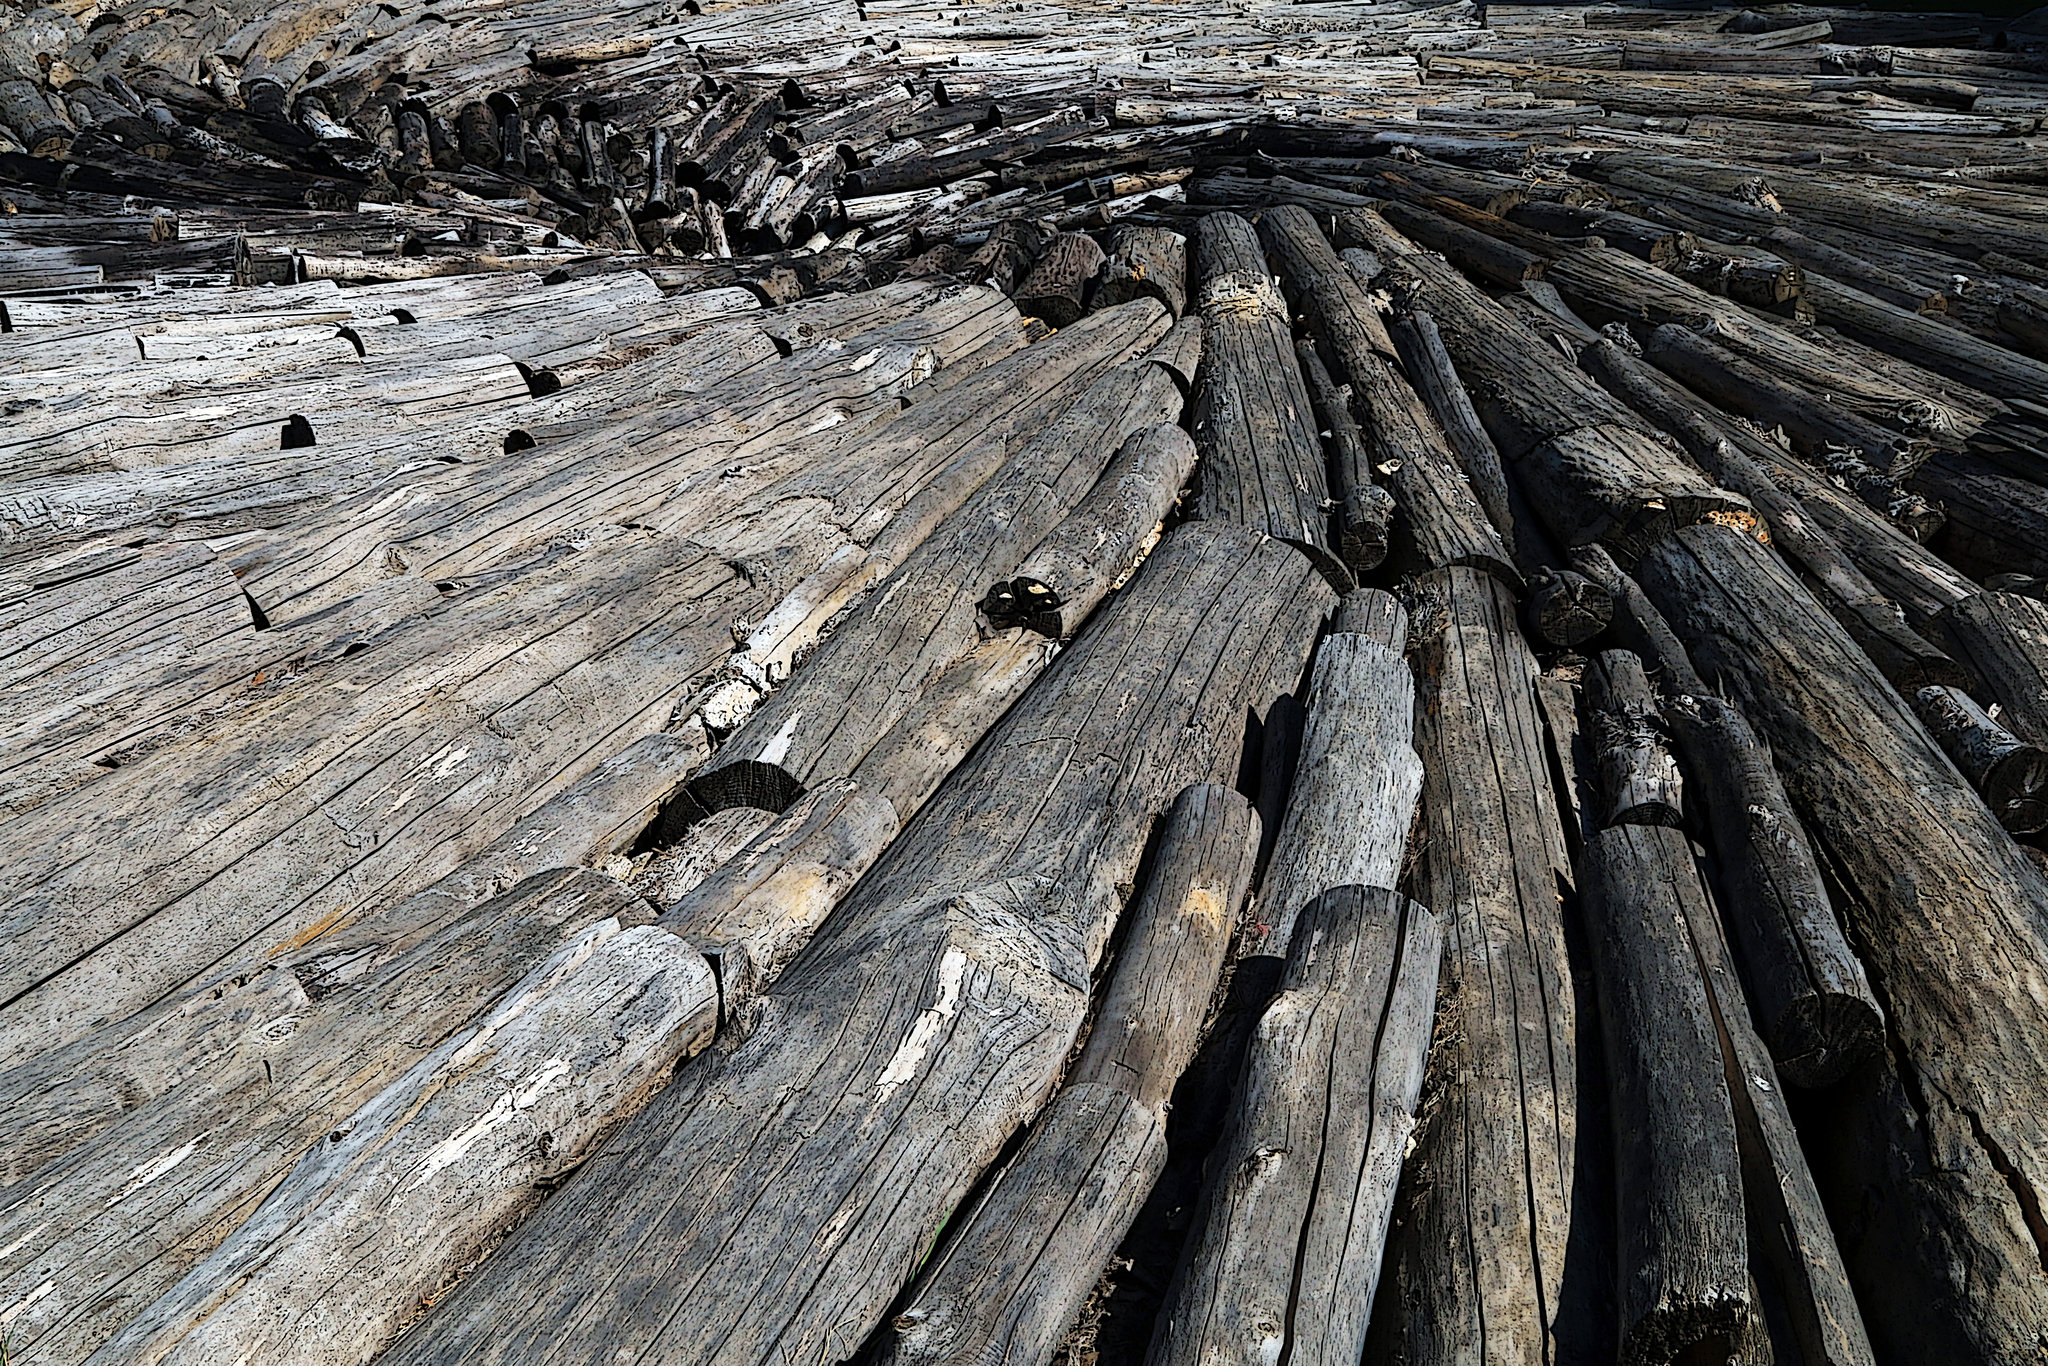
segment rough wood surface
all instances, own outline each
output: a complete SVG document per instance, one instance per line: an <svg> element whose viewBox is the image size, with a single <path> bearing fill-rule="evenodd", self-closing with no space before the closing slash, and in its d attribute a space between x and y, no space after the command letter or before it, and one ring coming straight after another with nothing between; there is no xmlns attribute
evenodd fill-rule
<svg viewBox="0 0 2048 1366"><path fill-rule="evenodd" d="M1915 711L1946 754L1983 797L2004 828L2016 834L2033 834L2048 826L2048 751L2017 738L1964 692L1953 687L1931 686L1920 689L1912 699Z"/></svg>
<svg viewBox="0 0 2048 1366"><path fill-rule="evenodd" d="M1602 790L1609 797L1599 823L1602 828L1625 824L1679 827L1683 824L1682 780L1665 738L1665 724L1639 658L1627 651L1604 651L1592 660L1584 674L1590 733Z"/></svg>
<svg viewBox="0 0 2048 1366"><path fill-rule="evenodd" d="M1100 303L1113 304L1144 296L1156 297L1177 320L1187 309L1188 243L1184 235L1163 227L1132 225L1118 228L1110 237L1108 259L1096 293Z"/></svg>
<svg viewBox="0 0 2048 1366"><path fill-rule="evenodd" d="M1317 422L1329 442L1330 465L1342 495L1339 516L1338 545L1344 561L1355 573L1362 574L1381 565L1390 550L1396 509L1394 497L1375 479L1371 446L1349 407L1349 390L1337 383L1310 341L1298 341L1295 350Z"/></svg>
<svg viewBox="0 0 2048 1366"><path fill-rule="evenodd" d="M2038 745L2048 745L2048 603L2015 594L1986 592L1961 599L1942 612L1941 627L1978 669L1990 692L2002 708L2001 720L2009 729Z"/></svg>
<svg viewBox="0 0 2048 1366"><path fill-rule="evenodd" d="M1166 1156L1165 1103L1194 1052L1199 1027L1228 948L1232 915L1249 888L1258 846L1258 821L1243 798L1219 786L1199 785L1182 791L1164 818L1159 846L1082 1054L1030 1136L924 1274L907 1308L894 1319L889 1361L904 1366L917 1362L997 1359L1023 1366L1046 1366L1161 1170Z"/></svg>
<svg viewBox="0 0 2048 1366"><path fill-rule="evenodd" d="M1300 914L1279 993L1265 1010L1254 1034L1235 1111L1210 1161L1207 1196L1147 1360L1154 1366L1182 1363L1356 1363L1363 1349L1403 1155L1413 1124L1429 1049L1443 934L1434 916L1389 889L1346 885L1320 894Z"/></svg>

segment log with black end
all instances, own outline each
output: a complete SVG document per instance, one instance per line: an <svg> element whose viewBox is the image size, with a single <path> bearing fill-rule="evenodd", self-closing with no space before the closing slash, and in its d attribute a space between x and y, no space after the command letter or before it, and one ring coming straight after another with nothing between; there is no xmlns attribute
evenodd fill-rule
<svg viewBox="0 0 2048 1366"><path fill-rule="evenodd" d="M1750 1360L1764 1331L1760 1308L1752 1299L1740 1153L1718 1030L1686 928L1688 919L1713 915L1684 833L1666 826L1616 823L1592 836L1586 847L1582 888L1612 1097L1619 1252L1620 1362L1627 1363ZM1626 799L1622 790L1603 792L1610 805Z"/></svg>
<svg viewBox="0 0 2048 1366"><path fill-rule="evenodd" d="M1509 549L1531 589L1526 611L1531 626L1549 643L1568 648L1584 643L1604 630L1612 616L1612 600L1596 582L1566 566L1516 485L1508 479L1498 451L1477 414L1444 346L1433 317L1426 310L1411 309L1398 316L1391 331L1407 372L1426 401L1455 452L1488 519Z"/></svg>
<svg viewBox="0 0 2048 1366"><path fill-rule="evenodd" d="M996 628L1023 625L1055 640L1071 635L1116 582L1132 570L1193 473L1197 455L1193 442L1181 428L1159 424L1139 430L1127 437L1093 489L1016 565L1013 576L990 587L980 608Z"/></svg>
<svg viewBox="0 0 2048 1366"><path fill-rule="evenodd" d="M756 1005L751 1034L687 1068L391 1351L396 1363L540 1361L567 1352L614 1361L748 1363L851 1354L879 1323L932 1240L1017 1126L1044 1102L1084 1020L1089 980L1154 821L1183 787L1236 773L1246 718L1293 688L1333 594L1301 555L1248 529L1210 523L1177 527L1109 610L1094 620L988 737ZM1132 698L1134 707L1103 706L1104 689Z"/></svg>
<svg viewBox="0 0 2048 1366"><path fill-rule="evenodd" d="M1417 570L1459 565L1479 565L1520 587L1512 561L1454 462L1436 422L1400 373L1393 343L1368 296L1343 265L1311 215L1299 206L1285 205L1268 211L1261 219L1259 231L1336 377L1350 387L1351 401L1368 443L1370 469L1384 473L1401 514L1400 534Z"/></svg>
<svg viewBox="0 0 2048 1366"><path fill-rule="evenodd" d="M1183 235L1163 226L1127 225L1116 227L1109 240L1108 259L1095 295L1099 304L1110 305L1145 296L1157 298L1178 319L1187 308L1188 243Z"/></svg>
<svg viewBox="0 0 2048 1366"><path fill-rule="evenodd" d="M887 1366L982 1359L1040 1366L1050 1362L1166 1161L1165 1110L1176 1080L1189 1063L1230 942L1235 911L1248 891L1258 846L1258 820L1242 796L1206 783L1183 790L1165 816L1157 852L1081 1055L1029 1137L950 1237L894 1320L880 1359Z"/></svg>
<svg viewBox="0 0 2048 1366"><path fill-rule="evenodd" d="M1680 828L1683 822L1682 779L1666 743L1664 722L1639 657L1626 649L1601 652L1590 661L1584 676L1588 728L1602 791L1608 800L1599 825L1603 828L1632 824Z"/></svg>
<svg viewBox="0 0 2048 1366"><path fill-rule="evenodd" d="M1545 732L1535 699L1536 663L1519 632L1511 591L1481 570L1453 568L1422 577L1411 600L1411 654L1418 675L1417 747L1424 760L1424 844L1414 883L1445 927L1444 1011L1390 1256L1390 1280L1379 1296L1389 1348L1415 1364L1462 1362L1482 1339L1505 1360L1538 1361L1555 1356L1562 1328L1565 1252L1574 1216L1578 1135L1577 1000L1566 949L1559 881L1571 881L1570 859L1549 775Z"/></svg>
<svg viewBox="0 0 2048 1366"><path fill-rule="evenodd" d="M1153 1366L1284 1359L1308 1366L1354 1366L1363 1350L1397 1185L1427 1062L1444 932L1431 913L1386 888L1346 885L1323 893L1301 910L1280 989L1256 1026L1233 1114L1209 1163L1205 1201L1146 1360Z"/></svg>
<svg viewBox="0 0 2048 1366"><path fill-rule="evenodd" d="M1308 395L1296 361L1286 302L1270 279L1257 232L1241 216L1217 212L1199 219L1194 236L1198 306L1205 324L1205 355L1193 429L1201 457L1198 511L1202 518L1240 522L1302 549L1336 582L1349 583L1349 572L1339 558L1331 535L1327 470Z"/></svg>
<svg viewBox="0 0 2048 1366"><path fill-rule="evenodd" d="M1362 574L1382 564L1389 550L1396 507L1393 495L1373 479L1373 457L1366 438L1350 411L1347 392L1332 377L1313 344L1306 340L1296 342L1297 360L1319 426L1329 440L1330 464L1342 497L1339 509L1338 541L1342 558L1355 573Z"/></svg>
<svg viewBox="0 0 2048 1366"><path fill-rule="evenodd" d="M1766 521L1775 545L1805 571L1818 595L1894 684L1908 691L1932 683L1957 684L1967 681L1966 670L1907 624L1898 606L1885 596L1798 499L1730 438L1725 425L1689 394L1611 339L1604 339L1582 352L1581 363L1611 392L1673 436L1712 478L1747 497ZM1810 488L1819 478L1799 481Z"/></svg>
<svg viewBox="0 0 2048 1366"><path fill-rule="evenodd" d="M1307 903L1331 888L1352 884L1385 888L1399 880L1422 779L1421 763L1413 748L1414 683L1401 649L1406 637L1406 614L1392 597L1378 589L1348 593L1336 628L1320 645L1311 675L1295 772L1260 894L1267 931L1254 950L1277 957L1287 954L1294 918ZM1365 625L1371 633L1343 629L1348 625Z"/></svg>
<svg viewBox="0 0 2048 1366"><path fill-rule="evenodd" d="M1900 1084L1944 1101L1920 1109L1916 1129L1903 1131L1887 1117L1887 1086L1846 1081L1805 1137L1824 1190L1884 1193L1870 1219L1830 1206L1876 1350L1918 1360L1961 1343L1975 1360L2020 1360L2035 1349L2032 1325L2048 1320L2048 1277L2029 1213L2048 1184L2048 997L2034 985L2048 956L2048 884L1856 645L1763 548L1721 527L1681 530L1643 556L1635 572L1705 674L1721 683L1767 743L1822 864L1843 892L1842 909L1869 968L1894 1043L1884 1070L1899 1069ZM1936 1179L1898 1180L1900 1165L1939 1168ZM1936 1241L1951 1250L1937 1263L1922 1256Z"/></svg>
<svg viewBox="0 0 2048 1366"><path fill-rule="evenodd" d="M1031 271L1012 295L1021 313L1042 319L1055 327L1066 327L1080 318L1086 310L1088 293L1106 260L1100 245L1086 233L1060 233L1040 254Z"/></svg>
<svg viewBox="0 0 2048 1366"><path fill-rule="evenodd" d="M2017 738L1960 688L1935 685L1919 689L1913 698L1915 711L1939 745L1983 797L2003 827L2017 835L2037 833L2048 826L2048 751Z"/></svg>
<svg viewBox="0 0 2048 1366"><path fill-rule="evenodd" d="M1411 304L1429 311L1489 433L1535 512L1567 552L1597 539L1629 556L1673 527L1720 519L1753 526L1756 514L1743 497L1715 486L1661 441L1649 427L1580 371L1546 350L1538 338L1447 265L1389 242L1390 230L1374 214L1349 213L1339 216L1340 232L1355 241L1382 244L1382 265L1410 296Z"/></svg>

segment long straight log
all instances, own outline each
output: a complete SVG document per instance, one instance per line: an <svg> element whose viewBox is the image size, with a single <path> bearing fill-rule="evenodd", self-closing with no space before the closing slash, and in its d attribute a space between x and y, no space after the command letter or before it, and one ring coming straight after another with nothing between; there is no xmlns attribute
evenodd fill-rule
<svg viewBox="0 0 2048 1366"><path fill-rule="evenodd" d="M1421 763L1411 744L1414 710L1414 679L1400 651L1406 636L1406 617L1395 600L1377 590L1362 590L1346 598L1347 611L1365 611L1352 603L1361 596L1384 601L1384 610L1374 614L1377 634L1334 632L1321 643L1312 672L1295 776L1261 890L1262 921L1269 927L1257 951L1275 956L1286 955L1295 918L1309 902L1331 888L1353 884L1387 888L1399 880L1422 778Z"/></svg>
<svg viewBox="0 0 2048 1366"><path fill-rule="evenodd" d="M2048 1311L2048 1275L2030 1213L2048 1186L2048 987L2048 887L1898 697L1834 622L1762 548L1719 527L1681 530L1643 558L1638 576L1709 677L1719 680L1765 737L1820 854L1847 896L1844 912L1866 951L1897 1044L1892 1057L1922 1098L1918 1134L1903 1147L1858 1148L1858 1124L1886 1130L1884 1088L1844 1099L1834 1121L1809 1137L1884 1189L1884 1217L1866 1221L1844 1247L1879 1352L1961 1343L1977 1361L2024 1360ZM1935 1161L1942 1176L1895 1185L1867 1163ZM1939 1234L1954 1259L1928 1267L1912 1240Z"/></svg>
<svg viewBox="0 0 2048 1366"><path fill-rule="evenodd" d="M1084 1018L1088 981L1154 818L1183 786L1234 774L1246 716L1291 690L1333 595L1301 555L1247 530L1209 523L1177 527L1109 611L1092 622L913 823L756 1006L752 1034L687 1069L386 1357L395 1363L541 1361L567 1351L612 1362L743 1363L850 1354L878 1323L952 1211L1013 1130L1043 1102Z"/></svg>
<svg viewBox="0 0 2048 1366"><path fill-rule="evenodd" d="M1295 359L1286 304L1268 275L1258 236L1250 224L1235 214L1216 212L1198 221L1195 237L1198 306L1206 325L1204 377L1196 407L1194 432L1202 457L1201 517L1240 522L1301 548L1338 582L1349 584L1349 574L1336 554L1329 527L1327 473L1309 399Z"/></svg>
<svg viewBox="0 0 2048 1366"><path fill-rule="evenodd" d="M1213 784L1184 789L1165 817L1158 851L1083 1053L1031 1135L921 1279L908 1307L896 1316L882 1360L890 1366L970 1360L1046 1366L1166 1163L1166 1101L1190 1059L1229 944L1234 912L1249 888L1259 841L1257 819L1242 796Z"/></svg>
<svg viewBox="0 0 2048 1366"><path fill-rule="evenodd" d="M1969 658L2002 710L2001 720L2020 737L2048 748L2048 602L2011 593L1984 592L1960 599L1942 611L1938 621L1940 629Z"/></svg>
<svg viewBox="0 0 2048 1366"><path fill-rule="evenodd" d="M1389 889L1347 885L1324 893L1302 910L1281 988L1256 1027L1236 1108L1212 1159L1205 1205L1147 1359L1151 1366L1285 1360L1308 1366L1355 1366L1363 1349L1405 1145L1412 1130L1429 1047L1443 932L1435 916Z"/></svg>
<svg viewBox="0 0 2048 1366"><path fill-rule="evenodd" d="M1536 664L1515 625L1514 603L1506 587L1480 571L1455 568L1425 577L1418 587L1429 608L1411 611L1417 624L1418 748L1424 758L1425 845L1416 883L1445 925L1445 1019L1399 1219L1393 1281L1380 1300L1392 1312L1385 1330L1405 1360L1417 1363L1463 1362L1482 1350L1505 1361L1554 1360L1559 1335L1566 1243L1573 1219L1578 1089L1575 991L1567 958L1558 886L1571 872L1535 696Z"/></svg>

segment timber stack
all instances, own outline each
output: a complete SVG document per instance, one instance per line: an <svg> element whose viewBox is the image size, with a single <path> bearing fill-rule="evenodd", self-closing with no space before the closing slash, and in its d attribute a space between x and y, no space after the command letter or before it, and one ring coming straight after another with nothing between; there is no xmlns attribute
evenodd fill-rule
<svg viewBox="0 0 2048 1366"><path fill-rule="evenodd" d="M0 16L0 1359L15 1366L895 1363L1052 1366L2048 1363L2048 20L1809 7L1514 6L1391 0L692 0L161 4L67 0Z"/></svg>

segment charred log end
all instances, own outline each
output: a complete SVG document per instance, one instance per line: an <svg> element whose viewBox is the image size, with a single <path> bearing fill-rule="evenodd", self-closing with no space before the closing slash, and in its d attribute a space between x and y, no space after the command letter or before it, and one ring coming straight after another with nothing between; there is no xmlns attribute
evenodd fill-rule
<svg viewBox="0 0 2048 1366"><path fill-rule="evenodd" d="M1986 773L1982 794L2003 828L2015 835L2032 835L2048 829L2048 754L2030 746L2012 751L1993 764Z"/></svg>
<svg viewBox="0 0 2048 1366"><path fill-rule="evenodd" d="M1838 1082L1876 1056L1883 1044L1883 1021L1868 1000L1848 994L1830 993L1802 997L1770 1025L1770 1046L1781 1077L1787 1084L1804 1089L1820 1089Z"/></svg>
<svg viewBox="0 0 2048 1366"><path fill-rule="evenodd" d="M1574 647L1598 636L1612 622L1614 607L1612 595L1603 587L1575 571L1561 570L1549 575L1535 587L1527 608L1530 626L1547 642L1565 648Z"/></svg>
<svg viewBox="0 0 2048 1366"><path fill-rule="evenodd" d="M1050 586L1030 577L995 583L978 605L992 628L998 631L1022 627L1055 640L1062 639L1064 628L1063 599Z"/></svg>
<svg viewBox="0 0 2048 1366"><path fill-rule="evenodd" d="M677 829L683 829L704 815L735 807L750 807L779 813L788 809L806 790L796 778L780 766L755 760L739 760L710 769L693 779L679 798L686 797L698 808L698 814Z"/></svg>

